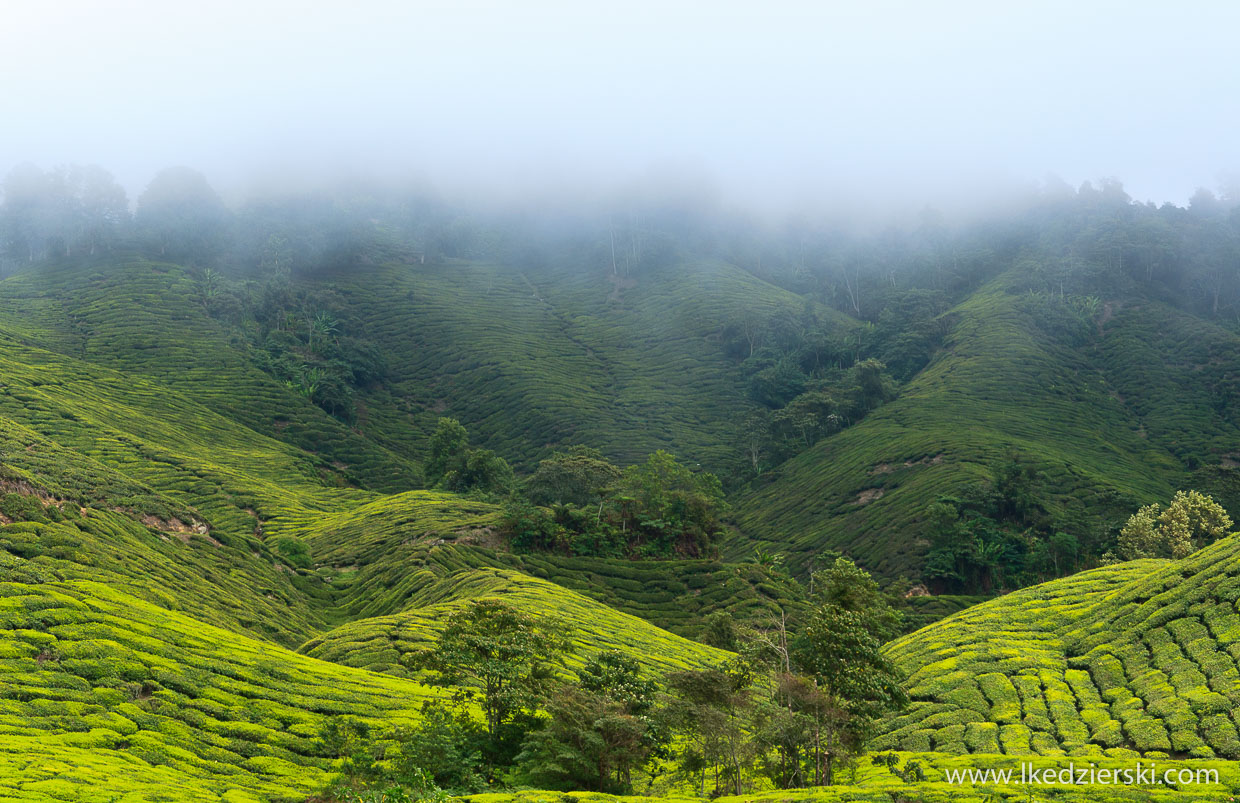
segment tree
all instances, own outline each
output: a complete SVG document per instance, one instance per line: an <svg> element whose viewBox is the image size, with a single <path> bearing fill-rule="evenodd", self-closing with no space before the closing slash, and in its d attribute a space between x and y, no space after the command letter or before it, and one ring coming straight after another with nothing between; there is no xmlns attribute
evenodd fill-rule
<svg viewBox="0 0 1240 803"><path fill-rule="evenodd" d="M467 607L450 615L435 647L408 655L404 661L410 668L433 671L431 682L441 685L475 684L490 743L492 765L519 742L519 733L506 733L505 729L519 714L532 712L545 697L551 681L550 668L566 647L553 622L540 621L498 600L483 599L471 602ZM475 689L462 691L464 698L474 697Z"/></svg>
<svg viewBox="0 0 1240 803"><path fill-rule="evenodd" d="M687 738L680 756L681 767L694 767L700 771L699 781L704 787L707 770L713 771L714 795L743 794L745 774L754 761L756 744L749 738L750 721L754 700L752 665L741 659L735 659L716 668L675 672L668 676L668 685L676 697L670 712L675 727Z"/></svg>
<svg viewBox="0 0 1240 803"><path fill-rule="evenodd" d="M834 765L861 752L879 716L906 706L908 701L892 668L880 651L882 640L898 631L899 615L883 599L872 579L849 560L840 557L829 569L815 573L811 601L813 606L800 632L794 638L791 647L793 668L813 681L813 688L800 693L802 707L812 718L812 746L816 779L832 784Z"/></svg>
<svg viewBox="0 0 1240 803"><path fill-rule="evenodd" d="M631 714L640 715L648 713L653 706L656 687L653 682L642 678L640 667L636 659L618 650L609 650L595 655L579 670L579 684L584 690L600 694L620 704Z"/></svg>
<svg viewBox="0 0 1240 803"><path fill-rule="evenodd" d="M524 498L513 494L505 501L500 520L502 530L508 538L512 549L519 552L532 551L571 551L572 539L569 530L558 523L545 510L534 505Z"/></svg>
<svg viewBox="0 0 1240 803"><path fill-rule="evenodd" d="M661 516L685 496L699 494L715 501L722 501L723 493L716 478L706 472L699 475L680 463L670 453L660 449L638 465L626 468L620 484L622 491L637 499L646 510Z"/></svg>
<svg viewBox="0 0 1240 803"><path fill-rule="evenodd" d="M214 300L219 297L223 286L221 274L208 266L203 272L196 284L201 302L205 308L209 308Z"/></svg>
<svg viewBox="0 0 1240 803"><path fill-rule="evenodd" d="M696 473L680 463L668 452L660 450L650 456L645 463L631 466L624 471L618 486L620 495L634 500L640 513L639 523L649 530L657 530L677 539L676 550L682 554L697 555L705 551L712 537L721 527L718 518L725 506L721 483L715 475L706 472Z"/></svg>
<svg viewBox="0 0 1240 803"><path fill-rule="evenodd" d="M885 375L886 366L878 360L870 358L858 362L851 370L852 378L855 384L852 393L853 415L858 419L895 396L895 387L891 379Z"/></svg>
<svg viewBox="0 0 1240 803"><path fill-rule="evenodd" d="M736 431L735 439L745 462L744 479L750 479L761 475L771 458L772 432L772 417L769 411L764 408L757 408L749 412Z"/></svg>
<svg viewBox="0 0 1240 803"><path fill-rule="evenodd" d="M787 356L754 373L750 380L749 395L752 400L771 409L780 408L804 392L807 378L793 357Z"/></svg>
<svg viewBox="0 0 1240 803"><path fill-rule="evenodd" d="M515 485L515 475L507 462L490 450L469 447L467 431L455 418L440 418L429 442L429 452L424 468L428 484L454 492L481 491L487 493L508 493Z"/></svg>
<svg viewBox="0 0 1240 803"><path fill-rule="evenodd" d="M410 729L397 732L397 737L400 747L400 761L412 767L418 767L429 773L436 784L445 789L466 792L476 791L483 786L485 762L483 754L487 739L487 733L462 704L453 708L441 701L428 701L421 706L419 722Z"/></svg>
<svg viewBox="0 0 1240 803"><path fill-rule="evenodd" d="M92 257L101 249L110 249L116 240L118 229L129 220L128 198L124 190L108 171L96 165L73 165L65 169L65 182L75 209L74 244L84 246Z"/></svg>
<svg viewBox="0 0 1240 803"><path fill-rule="evenodd" d="M551 457L540 461L536 470L526 483L527 496L537 504L564 503L579 505L585 505L600 502L604 492L620 478L622 472L604 457L597 449L579 445L553 453Z"/></svg>
<svg viewBox="0 0 1240 803"><path fill-rule="evenodd" d="M451 465L439 482L439 487L449 491L461 493L472 491L479 491L490 494L507 494L513 490L516 483L515 475L508 462L490 450L478 448L468 448L460 460Z"/></svg>
<svg viewBox="0 0 1240 803"><path fill-rule="evenodd" d="M996 519L1023 522L1039 511L1041 506L1038 500L1043 476L1036 466L1018 452L1013 452L993 469L993 511Z"/></svg>
<svg viewBox="0 0 1240 803"><path fill-rule="evenodd" d="M871 575L846 558L837 557L830 567L813 573L810 595L811 602L820 610L831 608L840 609L857 613L865 630L882 643L900 634L903 618L901 612L892 606Z"/></svg>
<svg viewBox="0 0 1240 803"><path fill-rule="evenodd" d="M832 699L821 690L813 678L787 671L776 671L775 676L775 695L760 708L755 724L755 738L760 749L763 771L779 789L809 786L812 772L815 784L821 784L822 753L820 746L822 731L835 732L834 724L846 714Z"/></svg>
<svg viewBox="0 0 1240 803"><path fill-rule="evenodd" d="M1049 538L1049 552L1054 563L1054 568L1057 575L1062 574L1070 559L1072 567L1067 571L1076 571L1080 548L1080 543L1076 537L1066 532L1057 531Z"/></svg>
<svg viewBox="0 0 1240 803"><path fill-rule="evenodd" d="M608 651L593 657L579 672L579 687L562 686L547 705L549 720L545 728L528 734L518 760L535 783L556 788L584 788L596 791L628 792L632 787L631 772L664 749L666 743L660 723L650 715L654 700L655 684L641 678L640 667L634 659L618 651Z"/></svg>
<svg viewBox="0 0 1240 803"><path fill-rule="evenodd" d="M648 727L641 719L626 712L623 706L602 695L571 686L563 686L547 704L548 721L545 728L529 733L517 760L533 783L541 788L576 789L604 792L625 793L631 788L631 768L643 764L651 751L644 738Z"/></svg>
<svg viewBox="0 0 1240 803"><path fill-rule="evenodd" d="M327 344L335 341L339 328L338 322L330 312L320 309L308 322L307 342L311 351L319 354Z"/></svg>
<svg viewBox="0 0 1240 803"><path fill-rule="evenodd" d="M264 244L258 257L258 271L270 281L279 284L287 284L290 279L293 261L292 250L287 238L279 234L270 234Z"/></svg>
<svg viewBox="0 0 1240 803"><path fill-rule="evenodd" d="M160 255L197 264L209 264L217 258L224 245L224 237L228 214L222 202L201 173L186 167L174 167L160 171L138 199L135 221L158 249Z"/></svg>
<svg viewBox="0 0 1240 803"><path fill-rule="evenodd" d="M1127 560L1143 558L1182 558L1226 535L1232 527L1232 521L1224 509L1211 497L1193 490L1177 492L1165 511L1156 503L1142 507L1130 517L1121 530L1118 543L1118 551L1121 558Z"/></svg>
<svg viewBox="0 0 1240 803"><path fill-rule="evenodd" d="M830 392L823 390L812 390L800 394L793 399L783 408L774 414L773 421L778 432L785 437L798 441L797 448L807 448L817 442L820 438L838 431L842 426L843 420L839 413L839 407Z"/></svg>
<svg viewBox="0 0 1240 803"><path fill-rule="evenodd" d="M31 263L47 255L49 244L60 229L59 225L64 201L63 194L57 192L57 185L53 178L33 164L25 163L12 169L3 180L4 203L0 208L0 238L3 242L5 255L14 261Z"/></svg>
<svg viewBox="0 0 1240 803"><path fill-rule="evenodd" d="M734 652L738 646L738 639L736 623L731 614L726 611L715 611L706 617L698 639L707 645Z"/></svg>
<svg viewBox="0 0 1240 803"><path fill-rule="evenodd" d="M425 473L428 481L433 484L441 480L454 462L460 460L468 446L468 437L466 429L455 419L441 416L429 440L428 456L425 465Z"/></svg>

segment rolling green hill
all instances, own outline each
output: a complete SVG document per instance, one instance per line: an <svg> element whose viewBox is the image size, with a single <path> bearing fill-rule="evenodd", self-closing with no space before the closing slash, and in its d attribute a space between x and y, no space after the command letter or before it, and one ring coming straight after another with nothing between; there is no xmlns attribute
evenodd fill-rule
<svg viewBox="0 0 1240 803"><path fill-rule="evenodd" d="M305 800L331 767L318 728L342 713L385 727L412 721L431 691L400 660L429 645L448 615L476 599L503 599L538 618L563 621L574 645L567 672L605 648L633 655L649 676L718 664L730 655L696 642L715 611L752 624L804 609L804 593L779 566L800 577L837 549L885 579L923 579L929 505L995 483L995 466L1015 452L1036 469L1038 510L1073 536L1109 532L1140 504L1198 486L1240 513L1240 335L1163 294L1117 282L1081 326L1069 321L1081 297L1030 290L1025 262L1001 250L976 282L952 287L928 363L859 415L734 494L721 557L643 561L510 551L500 531L504 497L423 489L427 436L441 415L461 419L475 444L498 452L524 474L558 447L594 446L623 467L661 448L707 471L744 462L736 438L756 404L746 367L730 352L725 329L746 317L812 329L783 334L839 362L804 380L826 388L854 362L913 336L879 314L863 323L801 294L720 259L683 252L673 263L623 276L577 264L569 249L545 259L446 259L403 263L378 253L297 279L302 324L326 310L345 334L382 355L383 374L350 390L355 415L331 416L271 368L271 345L253 308L270 288L238 269L216 277L239 306L223 314L204 300L204 271L136 256L44 264L0 281L0 726L0 800L154 799ZM876 744L956 767L966 754L995 765L1012 757L1195 760L1217 764L1238 759L1240 535L1181 561L1116 564L1008 594L975 607L965 594L909 599L915 624L956 612L886 647L907 680L913 707L885 722ZM865 763L856 781L822 799L901 800L906 785ZM749 368L796 374L794 348L760 350ZM921 800L959 799L934 768Z"/></svg>
<svg viewBox="0 0 1240 803"><path fill-rule="evenodd" d="M0 697L0 794L13 799L107 801L121 799L215 801L302 800L322 782L330 765L317 734L328 717L351 716L380 725L410 720L418 702L436 693L411 681L315 660L151 604L98 582L24 583L0 582Z"/></svg>
<svg viewBox="0 0 1240 803"><path fill-rule="evenodd" d="M1180 561L1141 561L1106 567L1013 593L942 620L889 645L888 654L908 677L914 704L908 712L890 721L878 745L910 750L1017 754L1240 758L1235 712L1240 701L1240 606L1240 536L1232 536Z"/></svg>
<svg viewBox="0 0 1240 803"><path fill-rule="evenodd" d="M899 396L856 425L821 441L758 481L737 503L737 519L745 534L791 554L802 564L823 548L842 550L879 574L916 576L925 547L926 508L940 496L957 496L973 484L991 482L993 466L1015 449L1042 472L1042 500L1051 512L1082 527L1121 523L1127 511L1193 483L1230 490L1233 479L1219 464L1227 464L1236 428L1233 377L1240 368L1240 338L1224 329L1158 303L1136 299L1108 304L1094 334L1082 342L1068 343L1045 332L1017 289L1020 272L1011 272L987 284L947 313L952 328L935 360L902 389ZM1194 478L1193 469L1212 465L1212 475ZM739 540L730 551L738 556L751 547Z"/></svg>
<svg viewBox="0 0 1240 803"><path fill-rule="evenodd" d="M511 266L482 262L374 265L350 274L326 274L308 285L382 351L391 374L382 386L364 391L356 430L346 427L256 368L244 330L209 316L200 300L198 278L185 267L133 258L105 264L48 266L0 281L0 329L20 342L161 383L260 433L314 453L348 480L385 492L418 485L416 462L438 415L458 417L482 443L520 466L529 466L551 446L581 443L597 447L621 463L634 462L661 447L707 466L720 464L746 400L739 374L714 341L723 326L743 309L800 311L805 301L727 264L700 260L621 282L575 270L524 272ZM844 316L834 316L840 328L852 325Z"/></svg>
<svg viewBox="0 0 1240 803"><path fill-rule="evenodd" d="M303 645L301 651L311 656L353 666L405 676L410 673L398 661L403 654L431 647L439 624L455 610L476 599L500 599L517 608L560 623L575 646L570 665L578 665L590 655L605 650L619 650L641 662L655 678L675 669L709 666L725 661L728 653L681 639L643 620L543 580L509 570L491 569L464 569L438 579L429 570L414 574L410 582L420 586L401 613L356 620L315 638Z"/></svg>
<svg viewBox="0 0 1240 803"><path fill-rule="evenodd" d="M419 483L417 468L407 456L396 455L353 431L256 368L239 333L208 316L200 300L195 278L184 267L132 257L99 265L50 265L0 281L0 330L19 343L35 346L130 377L142 377L271 439L278 439L318 456L320 469L342 482L361 482L381 490L400 490ZM66 366L59 369L62 379L73 377L77 370Z"/></svg>
<svg viewBox="0 0 1240 803"><path fill-rule="evenodd" d="M478 596L498 595L540 616L552 610L569 623L575 649L569 668L611 645L637 653L650 671L711 664L725 655L523 571L525 560L499 549L491 532L496 506L438 492L411 490L385 495L375 489L415 485L418 466L308 405L250 365L243 351L181 295L191 281L180 268L142 264L121 265L95 297L75 281L96 282L86 275L0 283L7 295L0 328L0 515L0 672L1 800L301 800L324 783L330 763L317 733L328 719L350 714L386 729L410 720L431 691L413 681L346 665L378 666L366 640L398 627L400 649L428 638L448 611ZM762 603L753 578L713 583L733 570L705 560L660 569L660 581L680 584L670 591L648 590L624 576L624 561L602 562L586 570L531 555L529 571L555 575L696 633L695 609ZM94 335L75 343L59 326L66 320L87 321ZM674 604L712 585L697 607ZM338 659L328 663L289 650L304 643L306 651ZM282 548L288 539L306 547L300 558ZM679 579L702 572L696 591ZM70 314L53 295L80 305Z"/></svg>
<svg viewBox="0 0 1240 803"><path fill-rule="evenodd" d="M747 404L739 374L715 342L723 326L743 309L800 311L803 300L725 263L691 260L659 272L619 281L606 274L573 269L520 270L509 265L477 262L378 266L338 289L357 310L364 328L387 353L393 375L388 387L367 397L369 428L376 439L397 443L410 453L421 453L423 439L438 413L457 417L479 440L519 466L528 467L552 446L579 443L594 446L621 464L636 462L657 449L667 449L686 459L716 468L722 463L738 417ZM841 328L851 324L842 316L835 316Z"/></svg>
<svg viewBox="0 0 1240 803"><path fill-rule="evenodd" d="M184 268L133 258L116 265L48 267L0 281L0 333L43 350L40 359L65 382L76 374L93 383L104 375L141 377L264 437L294 447L312 481L392 492L418 487L425 438L439 414L460 417L476 440L526 469L555 446L576 442L596 446L623 464L663 447L708 468L736 462L738 423L750 407L743 378L717 341L723 326L745 313L799 312L804 300L723 262L699 260L624 280L555 263L524 268L485 262L370 265L353 275L327 274L312 281L355 330L380 347L390 368L386 381L358 392L359 420L348 428L259 369L243 328L209 316L197 297L197 278ZM759 478L736 502L740 535L724 549L732 560L748 556L755 540L790 556L798 573L823 549L841 549L885 577L919 574L926 506L989 479L993 465L1015 449L1043 472L1046 508L1080 527L1113 526L1124 511L1193 483L1214 491L1228 504L1240 504L1229 456L1235 412L1233 369L1240 364L1240 338L1217 325L1141 295L1108 299L1094 336L1070 342L1048 331L1023 294L1019 268L981 286L942 317L950 331L930 364L902 388L898 399ZM821 310L841 334L857 326L845 316ZM262 522L285 514L244 499ZM147 405L164 416L172 402Z"/></svg>

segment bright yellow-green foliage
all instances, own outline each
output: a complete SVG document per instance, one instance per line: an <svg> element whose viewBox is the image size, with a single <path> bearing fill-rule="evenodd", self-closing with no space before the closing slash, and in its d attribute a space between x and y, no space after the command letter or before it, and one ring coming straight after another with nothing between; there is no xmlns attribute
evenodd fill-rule
<svg viewBox="0 0 1240 803"><path fill-rule="evenodd" d="M308 642L301 650L312 656L353 666L402 675L410 674L398 661L404 654L431 647L447 616L475 599L499 599L541 620L555 620L565 627L571 646L568 667L578 667L593 654L607 650L619 650L641 662L652 679L671 671L690 668L699 669L723 663L729 654L676 636L647 622L543 580L509 570L464 569L440 579L426 569L414 573L413 583L424 583L409 600L409 608L399 614L353 621Z"/></svg>
<svg viewBox="0 0 1240 803"><path fill-rule="evenodd" d="M150 528L125 515L90 508L66 522L19 522L0 527L0 580L63 579L103 581L171 610L179 610L211 624L288 644L300 642L302 633L322 627L322 615L310 607L285 566L269 557L253 556L250 552L226 547L211 538L190 531L160 532L161 522Z"/></svg>
<svg viewBox="0 0 1240 803"><path fill-rule="evenodd" d="M763 573L707 561L679 561L636 570L652 577L649 587L633 579L622 560L577 566L569 559L508 554L491 533L496 507L442 493L412 490L419 472L412 461L352 432L250 366L243 349L192 302L192 279L181 268L136 262L103 275L66 271L0 282L0 735L0 798L64 800L300 800L325 780L330 764L314 734L326 716L357 715L383 730L411 720L430 691L409 679L317 660L291 650L316 636L308 650L331 652L344 663L374 664L347 639L384 629L388 620L425 638L441 614L463 600L496 594L541 615L554 613L569 623L576 648L569 669L595 651L614 647L638 654L652 673L716 662L723 654L660 629L630 613L688 626L699 609L764 610ZM626 607L628 614L522 571L553 575ZM303 563L286 544L304 544Z"/></svg>
<svg viewBox="0 0 1240 803"><path fill-rule="evenodd" d="M25 520L0 525L0 581L26 578L104 580L166 607L184 611L213 624L294 644L321 625L321 616L308 607L290 572L256 539L217 530L201 532L201 514L171 494L161 494L94 459L65 448L0 417L0 509L16 514L7 501L20 501Z"/></svg>
<svg viewBox="0 0 1240 803"><path fill-rule="evenodd" d="M1156 503L1142 507L1130 518L1120 532L1117 549L1123 559L1159 557L1183 558L1197 549L1226 535L1233 523L1225 510L1213 499L1196 491L1178 491L1165 511Z"/></svg>
<svg viewBox="0 0 1240 803"><path fill-rule="evenodd" d="M1046 755L1240 758L1236 711L1240 704L1240 536L1233 535L1180 561L1141 561L1114 565L1014 593L957 614L890 644L887 654L908 677L908 690L915 702L907 712L890 720L876 746L915 750Z"/></svg>
<svg viewBox="0 0 1240 803"><path fill-rule="evenodd" d="M438 692L407 680L319 661L276 646L204 624L97 583L0 584L0 799L45 800L301 800L325 778L330 766L316 735L326 717L353 716L380 726L412 721L414 707Z"/></svg>
<svg viewBox="0 0 1240 803"><path fill-rule="evenodd" d="M53 353L0 341L0 368L5 380L0 392L0 415L148 486L180 504L197 510L214 528L235 532L252 531L258 521L301 509L307 511L348 504L359 495L323 485L328 472L305 452L253 431L198 402L147 379L96 366Z"/></svg>

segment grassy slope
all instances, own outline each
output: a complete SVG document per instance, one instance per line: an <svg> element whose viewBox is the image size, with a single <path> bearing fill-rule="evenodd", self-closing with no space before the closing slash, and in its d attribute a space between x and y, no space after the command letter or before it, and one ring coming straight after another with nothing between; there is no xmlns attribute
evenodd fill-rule
<svg viewBox="0 0 1240 803"><path fill-rule="evenodd" d="M661 447L710 467L727 451L735 420L746 404L742 379L714 338L744 308L801 310L804 301L733 266L715 262L693 262L614 285L607 274L543 266L525 272L510 266L485 263L367 266L355 274L329 276L315 281L349 309L354 327L381 348L393 372L387 387L363 392L357 431L343 425L254 367L241 332L207 316L197 297L196 273L179 266L123 257L114 264L47 266L0 281L0 332L16 343L154 382L264 436L282 441L311 454L325 479L393 492L417 487L417 467L410 460L425 448L425 436L439 414L456 415L466 423L477 441L528 467L552 446L587 442L627 464ZM63 363L61 372L71 377L77 364ZM846 318L819 310L846 327Z"/></svg>
<svg viewBox="0 0 1240 803"><path fill-rule="evenodd" d="M613 648L637 659L656 677L674 669L697 668L722 663L728 653L685 640L636 617L621 612L552 583L510 570L494 569L463 569L440 579L426 569L413 574L413 581L421 586L402 613L353 621L308 642L300 649L307 654L348 665L407 676L408 672L397 661L405 653L430 647L449 614L475 599L500 599L545 621L557 621L565 628L575 654L569 666L578 666L592 654Z"/></svg>
<svg viewBox="0 0 1240 803"><path fill-rule="evenodd" d="M324 780L329 764L315 735L326 718L347 715L378 723L409 721L418 702L437 693L408 680L330 664L199 622L98 583L74 582L41 584L0 583L0 799L97 801L128 800L299 800Z"/></svg>
<svg viewBox="0 0 1240 803"><path fill-rule="evenodd" d="M428 584L465 569L510 569L547 580L680 635L695 636L706 614L724 609L743 619L761 619L777 609L776 600L788 604L788 592L757 566L725 564L709 560L641 561L595 558L575 558L546 554L514 555L502 549L492 529L498 512L495 506L436 492L415 491L388 496L338 514L319 515L306 522L272 522L270 535L290 534L303 539L320 567L318 573L329 580L336 607L329 614L336 622L398 613L414 602Z"/></svg>
<svg viewBox="0 0 1240 803"><path fill-rule="evenodd" d="M134 520L130 514L77 506L34 484L45 475L7 466L8 483L24 482L23 491L63 514L64 521L0 523L0 756L0 800L7 791L23 799L112 800L127 792L134 799L207 800L303 799L329 766L314 738L325 715L356 714L388 727L417 716L409 710L429 692L381 674L303 658L278 645L243 635L249 629L279 640L315 628L319 615L333 616L329 598L302 594L312 577L272 571L266 559L237 560L228 547L196 534L161 533ZM496 593L541 616L554 609L571 623L575 649L587 653L611 646L639 652L651 667L703 666L723 655L547 582L495 569L467 569L442 582L426 582L393 622L425 638L460 600ZM357 634L384 628L386 622L371 619L341 627L318 642L339 661L358 664ZM426 508L451 507L433 495L418 491Z"/></svg>
<svg viewBox="0 0 1240 803"><path fill-rule="evenodd" d="M703 562L636 564L508 555L491 548L493 507L418 491L387 496L339 486L355 480L380 489L405 488L418 438L441 408L462 418L492 446L530 456L557 442L590 441L625 461L664 446L708 462L742 398L711 337L742 299L776 305L800 302L728 266L706 265L616 291L603 279L554 284L487 264L384 269L350 291L391 329L378 334L400 367L399 400L373 395L363 437L342 427L250 367L238 345L187 298L193 281L181 268L135 262L106 275L72 271L0 282L0 481L52 504L86 509L59 522L0 524L0 577L12 594L0 641L10 678L0 703L9 707L0 786L49 781L14 793L24 799L67 799L134 786L185 787L170 799L216 799L226 787L303 790L320 777L307 729L317 720L310 700L352 685L366 706L401 680L312 662L252 636L293 644L335 627L305 649L374 667L391 668L392 652L374 637L397 635L395 652L425 636L431 619L467 596L502 592L539 612L558 607L597 627L580 635L587 649L614 642L621 622L653 667L696 662L706 650L597 606L590 598L688 633L702 613L723 607L760 613L779 592L756 569ZM1226 449L1229 415L1215 390L1190 405L1211 404L1218 418L1186 415L1174 397L1142 390L1205 375L1224 386L1235 346L1226 334L1169 311L1153 325L1129 307L1109 322L1094 358L1025 335L1032 329L999 281L963 303L947 350L892 405L793 462L741 507L746 527L807 556L825 544L843 546L879 570L895 572L912 564L907 539L925 502L974 478L1013 444L1044 462L1063 504L1087 504L1102 487L1153 498L1167 495L1182 472L1173 456ZM1041 588L1064 603L1031 608L1029 618L981 607L904 640L892 649L902 665L925 676L916 709L889 729L889 743L925 749L1124 751L1234 755L1235 723L1221 709L1235 680L1229 569L1189 566L1177 568L1119 567ZM289 684L271 664L305 669L294 681L306 697L264 725L263 744L288 752L252 755L241 725L219 725L264 709L223 693L264 673ZM952 655L969 662L967 675L992 684L995 663L1028 655L1039 667L1064 665L1062 683L1017 681L1018 721L1002 688L951 697L933 683L953 670ZM82 724L165 696L171 703L135 732L77 745ZM271 536L304 537L322 569L296 575L272 556ZM206 662L200 703L178 687L140 688ZM1097 706L1085 687L1076 728L1060 695L1081 673L1096 681ZM164 767L143 761L167 748L147 730L196 745ZM975 648L980 627L1009 640L997 655ZM1197 663L1205 687L1170 684L1166 671L1197 682L1183 656ZM53 671L70 691L25 688ZM210 535L180 532L171 520L208 522ZM67 648L37 660L47 631ZM1146 617L1169 604L1187 612L1166 621ZM1144 360L1122 362L1135 346L1120 335L1152 349ZM581 596L517 574L515 569L576 589ZM101 699L100 708L75 708L78 693ZM400 718L403 708L375 706L374 716ZM865 506L854 503L870 487L885 493ZM511 430L493 412L512 404ZM1179 584L1196 607L1165 590ZM55 780L57 761L76 768Z"/></svg>
<svg viewBox="0 0 1240 803"><path fill-rule="evenodd" d="M0 338L0 367L5 377L0 393L0 415L112 468L197 511L213 527L228 532L253 531L256 518L262 520L299 505L325 509L366 496L350 490L326 487L332 479L320 460L286 443L258 434L197 400L153 381Z"/></svg>
<svg viewBox="0 0 1240 803"><path fill-rule="evenodd" d="M547 268L524 273L510 266L480 263L378 267L338 288L365 317L369 335L382 343L394 372L391 390L368 397L369 431L414 452L424 447L420 440L439 413L459 417L476 439L526 467L554 446L575 443L593 445L621 463L635 462L660 447L707 467L718 466L727 450L735 420L746 404L742 379L713 338L744 307L801 311L804 301L732 266L719 263L691 262L617 286L608 275Z"/></svg>
<svg viewBox="0 0 1240 803"><path fill-rule="evenodd" d="M1039 464L1046 474L1052 506L1086 512L1103 493L1116 492L1143 500L1166 499L1188 473L1158 439L1142 438L1140 417L1113 393L1116 373L1108 343L1153 338L1155 333L1130 330L1127 319L1114 320L1100 347L1070 350L1041 335L1001 278L971 296L953 311L956 321L943 350L894 400L861 422L789 461L738 503L738 515L743 531L805 561L824 547L847 551L872 570L889 575L914 574L924 541L919 540L919 520L927 505L940 495L957 493L968 484L989 478L990 466L1015 448ZM1196 433L1210 429L1209 420L1192 424Z"/></svg>
<svg viewBox="0 0 1240 803"><path fill-rule="evenodd" d="M336 485L348 472L240 420L210 392L172 376L115 355L92 362L28 344L31 340L68 351L58 330L32 325L16 334L11 323L54 320L13 301L0 332L0 454L0 491L33 500L36 521L0 522L0 585L8 602L0 628L4 746L0 751L0 793L28 799L112 799L124 794L180 800L299 798L325 777L314 735L324 713L352 712L392 725L426 692L404 680L302 658L273 643L295 644L353 615L348 605L374 590L351 579L364 573L406 575L402 545L484 530L496 515L493 507L420 490L387 496ZM484 587L487 593L518 589L512 600L541 614L552 608L575 614L574 639L587 651L611 644L647 651L652 667L699 665L717 659L716 653L552 584L507 571L502 588ZM432 580L419 594L394 592L368 601L426 624L440 618L452 598L438 577L460 567L435 556ZM323 570L294 572L271 551L272 537L298 536L322 554ZM496 578L492 568L453 574L463 600ZM499 553L481 546L461 548L475 566L489 567ZM217 393L227 386L236 365L221 365L219 375L205 380ZM156 281L173 274L133 265L128 270ZM238 403L256 387L239 368ZM377 624L371 619L337 631L327 640Z"/></svg>
<svg viewBox="0 0 1240 803"><path fill-rule="evenodd" d="M218 625L295 645L321 626L320 616L307 604L306 588L247 530L255 521L242 513L240 528L201 526L218 517L206 516L192 505L200 496L178 491L186 475L172 471L132 471L153 481L170 480L164 493L102 462L118 457L120 468L149 465L141 458L155 452L150 444L127 433L113 433L101 426L95 439L87 437L89 419L71 397L65 403L83 413L64 419L38 404L46 399L18 391L12 396L0 396L0 403L22 396L27 421L53 435L80 434L93 456L66 447L8 419L0 418L0 489L14 500L26 499L31 520L11 523L0 518L0 545L5 553L29 559L29 569L51 578L104 580L170 608L183 610ZM21 367L10 363L8 391L22 378ZM190 488L195 492L214 487L199 477ZM200 497L209 509L211 497Z"/></svg>
<svg viewBox="0 0 1240 803"><path fill-rule="evenodd" d="M1017 592L956 615L894 642L887 651L909 678L915 703L909 712L891 721L879 746L954 752L1175 756L1240 758L1235 711L1240 705L1240 613L1240 537L1232 536L1181 561L1143 561L1104 568Z"/></svg>
<svg viewBox="0 0 1240 803"><path fill-rule="evenodd" d="M68 449L62 469L77 462L74 454L86 455L99 471L124 480L161 502L160 510L176 510L206 522L225 551L270 553L263 539L285 534L306 537L314 560L339 567L364 566L384 580L401 569L396 555L413 535L485 526L495 516L493 508L426 491L384 497L355 489L333 487L317 459L271 437L265 437L161 384L0 339L0 364L5 370L5 385L0 390L0 413L33 439ZM127 488L86 495L113 505L136 492ZM369 597L370 615L395 612L398 607L373 610L382 603L377 591ZM282 628L295 625L298 618L276 617ZM313 628L308 622L300 625L303 639ZM556 574L574 574L562 562ZM271 582L262 582L257 587L265 594ZM79 482L88 487L104 481Z"/></svg>
<svg viewBox="0 0 1240 803"><path fill-rule="evenodd" d="M183 267L134 259L94 269L79 265L46 267L0 281L0 330L23 342L120 372L145 377L267 437L279 439L317 456L320 469L334 480L360 482L380 490L396 490L415 486L420 474L409 458L394 454L348 428L253 366L238 335L209 317L197 300L195 278Z"/></svg>

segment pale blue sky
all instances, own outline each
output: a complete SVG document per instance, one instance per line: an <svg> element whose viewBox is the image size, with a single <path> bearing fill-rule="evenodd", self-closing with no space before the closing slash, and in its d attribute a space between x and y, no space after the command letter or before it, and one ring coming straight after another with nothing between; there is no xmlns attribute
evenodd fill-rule
<svg viewBox="0 0 1240 803"><path fill-rule="evenodd" d="M1116 175L1137 198L1183 202L1197 186L1217 186L1221 174L1240 171L1235 37L1240 28L1240 4L1229 2L748 2L337 2L89 0L8 0L0 13L0 171L26 159L47 167L69 161L101 163L137 189L161 166L189 163L226 188L258 169L396 168L428 176L442 187L511 191L563 183L606 184L667 165L711 176L727 196L757 205L795 206L799 199L834 200L861 195L919 202L995 181L1033 181L1052 171L1074 185L1085 179Z"/></svg>

